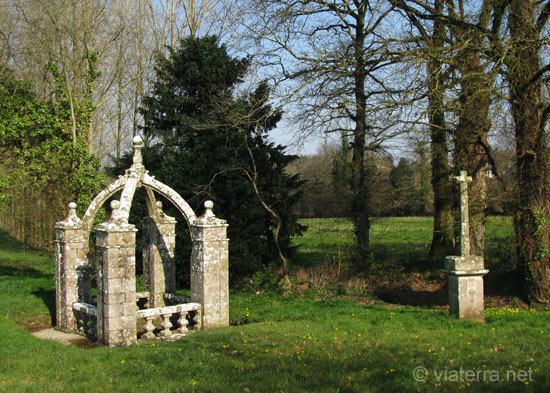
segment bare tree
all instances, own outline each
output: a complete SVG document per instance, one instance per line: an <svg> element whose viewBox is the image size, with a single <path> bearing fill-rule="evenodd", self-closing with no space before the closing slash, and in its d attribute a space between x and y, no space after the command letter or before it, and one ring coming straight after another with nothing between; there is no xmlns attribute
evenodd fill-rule
<svg viewBox="0 0 550 393"><path fill-rule="evenodd" d="M43 0L10 0L0 5L0 61L14 70L21 79L31 81L37 93L44 98L50 97L56 89L50 74L45 70L48 63L55 67L63 84L71 116L69 127L74 139L84 138L90 152L94 153L105 163L109 157L117 157L127 148L132 137L138 132L141 121L138 109L152 77L156 53L163 52L167 46L174 46L184 36L216 33L230 41L235 32L236 21L241 16L233 0L121 0L114 2L106 0ZM86 101L90 101L93 114L85 130L78 129L78 111ZM99 72L92 86L89 82L90 54L95 56L95 66Z"/></svg>
<svg viewBox="0 0 550 393"><path fill-rule="evenodd" d="M272 71L280 89L282 100L293 101L293 123L299 124L301 137L314 133L341 132L349 138L352 156L351 167L352 213L355 229L356 241L360 259L368 271L368 252L370 243L369 182L366 162L367 151L379 149L387 138L399 132L394 116L396 108L388 98L388 93L399 94L398 90L387 85L392 75L390 68L401 55L383 33L391 29L388 20L393 8L385 1L353 1L347 2L323 0L309 1L289 1L258 0L253 2L255 15L259 15L259 22L248 25L249 31L263 49L265 66Z"/></svg>

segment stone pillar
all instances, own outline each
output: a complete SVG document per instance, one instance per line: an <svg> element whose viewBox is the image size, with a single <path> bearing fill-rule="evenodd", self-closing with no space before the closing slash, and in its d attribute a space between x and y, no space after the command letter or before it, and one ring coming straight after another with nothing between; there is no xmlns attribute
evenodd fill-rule
<svg viewBox="0 0 550 393"><path fill-rule="evenodd" d="M212 211L213 205L212 201L205 201L205 213L195 220L191 227L193 246L191 258L191 302L202 303L202 325L205 329L225 326L229 326L229 295L228 272L228 250L227 227L226 221L216 218Z"/></svg>
<svg viewBox="0 0 550 393"><path fill-rule="evenodd" d="M63 331L75 331L76 328L72 304L81 301L90 303L91 293L88 264L86 256L87 250L87 241L81 220L76 215L76 204L72 202L69 205L69 213L67 218L63 221L57 223L55 228L56 232L55 248L56 262L56 326Z"/></svg>
<svg viewBox="0 0 550 393"><path fill-rule="evenodd" d="M449 299L449 313L461 319L465 319L484 322L484 292L483 277L489 271L484 269L484 264L483 257L479 256L447 256L445 263L445 269L442 271L449 276L449 283L448 287Z"/></svg>
<svg viewBox="0 0 550 393"><path fill-rule="evenodd" d="M144 290L149 292L148 308L155 308L165 306L164 297L164 293L175 293L176 288L174 252L175 246L175 239L176 235L175 231L176 219L161 214L157 217L145 217L143 220L142 234L143 238L143 268Z"/></svg>
<svg viewBox="0 0 550 393"><path fill-rule="evenodd" d="M137 343L136 318L135 262L135 242L137 230L134 225L114 222L105 222L96 227L96 243L98 294L97 314L98 312L97 337L99 342L108 346L128 345Z"/></svg>
<svg viewBox="0 0 550 393"><path fill-rule="evenodd" d="M482 256L470 256L468 193L467 186L472 180L465 171L461 171L459 176L453 178L460 186L460 256L447 256L445 263L445 269L442 271L449 276L449 283L448 287L449 299L449 313L461 319L467 319L477 321L484 321L484 293L483 276L489 272L484 269L484 260Z"/></svg>

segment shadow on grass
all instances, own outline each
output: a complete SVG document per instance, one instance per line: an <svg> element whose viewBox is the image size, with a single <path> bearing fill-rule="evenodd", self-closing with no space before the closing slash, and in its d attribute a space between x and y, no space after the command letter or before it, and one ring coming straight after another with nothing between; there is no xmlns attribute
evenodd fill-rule
<svg viewBox="0 0 550 393"><path fill-rule="evenodd" d="M301 251L292 257L291 262L294 267L301 268L312 268L318 265L322 262L326 260L327 256L326 253L315 251Z"/></svg>
<svg viewBox="0 0 550 393"><path fill-rule="evenodd" d="M53 327L56 323L56 313L55 294L55 290L47 290L40 288L39 290L32 292L32 295L42 300L48 309L50 316L51 321L50 322Z"/></svg>
<svg viewBox="0 0 550 393"><path fill-rule="evenodd" d="M448 288L446 283L439 288L432 290L414 290L407 285L391 286L381 286L375 289L374 294L375 296L384 301L389 303L413 306L433 307L435 306L442 307L448 305Z"/></svg>
<svg viewBox="0 0 550 393"><path fill-rule="evenodd" d="M6 232L0 229L0 248L8 251L12 251L21 252L22 250L31 251L40 251L36 249L21 242L17 240Z"/></svg>
<svg viewBox="0 0 550 393"><path fill-rule="evenodd" d="M10 276L16 278L48 278L48 279L52 278L52 275L36 269L30 267L24 266L20 267L12 266L4 266L0 265L0 276Z"/></svg>

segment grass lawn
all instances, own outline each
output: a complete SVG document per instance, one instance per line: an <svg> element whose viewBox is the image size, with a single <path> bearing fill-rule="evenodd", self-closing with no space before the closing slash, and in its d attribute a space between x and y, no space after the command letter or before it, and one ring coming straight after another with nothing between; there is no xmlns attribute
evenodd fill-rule
<svg viewBox="0 0 550 393"><path fill-rule="evenodd" d="M5 392L379 392L550 392L550 312L541 310L486 309L486 324L457 320L449 316L446 310L386 304L368 297L295 295L231 293L230 316L235 325L225 328L196 332L177 342L162 342L122 348L97 347L86 349L33 338L26 329L34 324L42 326L51 324L54 296L54 260L52 255L27 249L0 232L0 391ZM344 221L325 226L320 220L316 237L322 237L322 244L316 246L307 237L301 240L308 243L295 261L295 266L317 264L311 253L323 258L321 263L337 263L350 243L336 241L349 235L349 224ZM407 223L419 231L395 228L392 220L380 220L373 226L373 243L378 236L385 248L380 248L378 256L406 250L412 255L421 255L416 247L425 247L424 221L414 219ZM397 226L405 226L403 218Z"/></svg>

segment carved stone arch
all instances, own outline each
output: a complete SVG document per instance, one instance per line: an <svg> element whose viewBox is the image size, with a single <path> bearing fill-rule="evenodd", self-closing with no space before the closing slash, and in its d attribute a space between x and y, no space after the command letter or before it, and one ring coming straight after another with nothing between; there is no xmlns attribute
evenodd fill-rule
<svg viewBox="0 0 550 393"><path fill-rule="evenodd" d="M146 173L142 177L141 185L162 195L170 201L180 212L190 227L196 219L195 213L186 201L174 190L168 186L158 181ZM112 196L123 189L127 180L127 176L122 176L110 184L96 196L89 206L83 217L82 222L85 233L85 237L88 237L94 220L99 210L105 203ZM154 194L147 192L147 207L150 215L156 215Z"/></svg>
<svg viewBox="0 0 550 393"><path fill-rule="evenodd" d="M142 186L148 187L153 190L160 194L170 201L180 212L185 219L190 228L196 219L197 218L194 212L187 202L174 190L168 186L158 181L151 176L147 173L145 173L142 178Z"/></svg>
<svg viewBox="0 0 550 393"><path fill-rule="evenodd" d="M85 232L85 237L89 237L90 230L94 220L99 210L105 203L108 199L121 190L122 190L127 180L127 176L122 176L110 184L97 195L93 200L86 211L83 217L82 222L83 228Z"/></svg>

